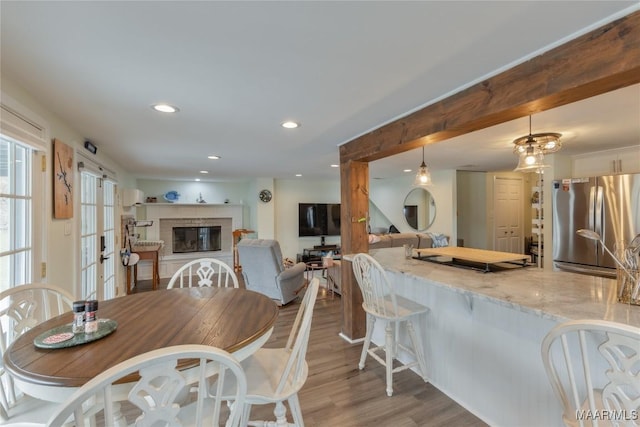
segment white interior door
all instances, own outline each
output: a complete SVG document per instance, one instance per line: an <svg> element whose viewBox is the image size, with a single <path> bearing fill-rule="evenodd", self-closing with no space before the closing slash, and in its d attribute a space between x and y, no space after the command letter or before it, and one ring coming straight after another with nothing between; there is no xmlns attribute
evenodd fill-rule
<svg viewBox="0 0 640 427"><path fill-rule="evenodd" d="M115 297L115 214L114 198L115 186L113 182L106 180L90 171L82 170L81 175L81 230L80 234L81 244L81 288L82 298L103 300Z"/></svg>
<svg viewBox="0 0 640 427"><path fill-rule="evenodd" d="M523 244L523 212L522 189L522 180L518 178L507 178L497 177L494 182L494 249L498 251L516 253L522 253Z"/></svg>

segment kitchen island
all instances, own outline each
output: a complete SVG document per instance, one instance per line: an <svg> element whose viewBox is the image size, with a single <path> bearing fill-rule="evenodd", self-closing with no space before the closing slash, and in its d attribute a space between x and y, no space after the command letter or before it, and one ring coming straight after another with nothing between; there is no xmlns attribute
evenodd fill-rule
<svg viewBox="0 0 640 427"><path fill-rule="evenodd" d="M618 303L614 280L565 272L549 272L533 267L519 268L487 273L405 258L403 248L376 249L369 252L385 269L398 294L431 307L430 313L419 320L426 358L429 381L464 407L492 426L561 426L561 408L551 388L544 369L540 351L542 339L553 326L566 320L595 319L614 321L640 327L640 306ZM384 342L384 330L376 328L372 340L378 344ZM400 355L400 360L407 360L405 355Z"/></svg>

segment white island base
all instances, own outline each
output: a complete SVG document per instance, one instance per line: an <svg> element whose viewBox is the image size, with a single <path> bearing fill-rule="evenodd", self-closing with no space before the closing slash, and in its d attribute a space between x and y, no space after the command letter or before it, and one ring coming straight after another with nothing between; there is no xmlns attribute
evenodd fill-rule
<svg viewBox="0 0 640 427"><path fill-rule="evenodd" d="M540 343L553 326L564 321L585 318L610 320L640 326L640 307L616 303L614 280L563 272L548 272L532 267L489 273L485 273L404 258L403 247L370 251L372 255L383 265L398 294L430 307L431 312L420 320L421 336L427 361L428 378L433 385L491 426L562 426L560 405L552 390L542 363ZM377 344L384 343L384 331L376 326L372 340ZM410 360L408 355L400 355L401 362Z"/></svg>

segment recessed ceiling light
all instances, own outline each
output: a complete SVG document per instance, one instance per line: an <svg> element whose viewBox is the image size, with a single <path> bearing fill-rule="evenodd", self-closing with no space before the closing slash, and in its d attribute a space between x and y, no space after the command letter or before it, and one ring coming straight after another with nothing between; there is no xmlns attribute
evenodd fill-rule
<svg viewBox="0 0 640 427"><path fill-rule="evenodd" d="M340 166L337 164L331 164L330 167L334 168L338 168Z"/></svg>
<svg viewBox="0 0 640 427"><path fill-rule="evenodd" d="M180 110L176 107L168 104L156 104L152 106L154 110L165 113L174 113L179 111Z"/></svg>
<svg viewBox="0 0 640 427"><path fill-rule="evenodd" d="M216 160L221 158L220 156L214 155L210 155L209 154L208 159Z"/></svg>
<svg viewBox="0 0 640 427"><path fill-rule="evenodd" d="M200 173L203 174L208 174L209 172L205 170L201 170Z"/></svg>
<svg viewBox="0 0 640 427"><path fill-rule="evenodd" d="M404 169L403 172L408 173L408 172L412 172L412 170L410 169Z"/></svg>
<svg viewBox="0 0 640 427"><path fill-rule="evenodd" d="M200 182L202 180L200 178L196 178L195 180L196 182Z"/></svg>
<svg viewBox="0 0 640 427"><path fill-rule="evenodd" d="M303 174L297 174L294 176L299 177L303 176L301 175Z"/></svg>
<svg viewBox="0 0 640 427"><path fill-rule="evenodd" d="M281 126L288 129L293 129L299 127L299 123L297 123L293 121L286 121L282 123Z"/></svg>

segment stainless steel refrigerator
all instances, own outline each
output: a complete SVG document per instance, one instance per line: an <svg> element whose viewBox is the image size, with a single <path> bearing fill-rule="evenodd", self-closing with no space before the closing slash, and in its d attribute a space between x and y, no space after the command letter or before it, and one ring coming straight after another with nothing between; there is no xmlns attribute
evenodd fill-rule
<svg viewBox="0 0 640 427"><path fill-rule="evenodd" d="M618 175L584 178L576 178L553 181L553 256L554 264L557 268L610 277L615 277L616 263L599 242L581 237L576 234L577 229L587 229L598 232L608 249L614 253L619 244L628 244L636 234L640 233L640 174L622 174Z"/></svg>

